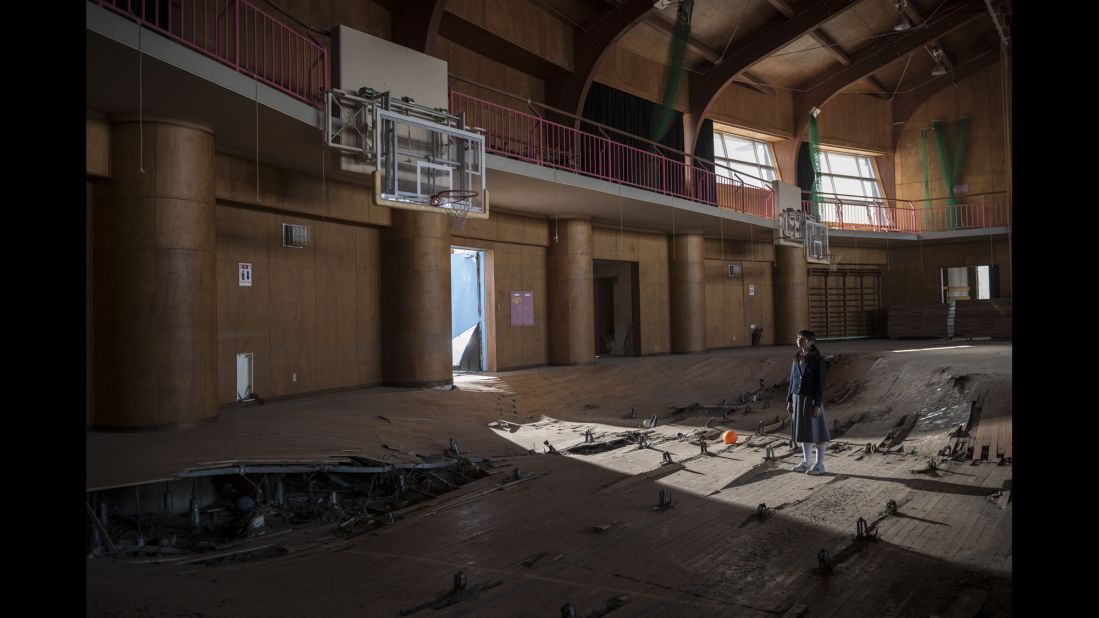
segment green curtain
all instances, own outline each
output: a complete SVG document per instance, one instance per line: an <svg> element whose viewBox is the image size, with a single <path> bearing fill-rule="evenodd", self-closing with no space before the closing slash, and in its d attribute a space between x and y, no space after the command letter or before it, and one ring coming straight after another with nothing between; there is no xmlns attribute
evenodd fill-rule
<svg viewBox="0 0 1099 618"><path fill-rule="evenodd" d="M813 180L811 196L812 206L812 215L820 220L821 185L820 154L820 136L816 117L810 112L809 119L810 156L813 172Z"/></svg>

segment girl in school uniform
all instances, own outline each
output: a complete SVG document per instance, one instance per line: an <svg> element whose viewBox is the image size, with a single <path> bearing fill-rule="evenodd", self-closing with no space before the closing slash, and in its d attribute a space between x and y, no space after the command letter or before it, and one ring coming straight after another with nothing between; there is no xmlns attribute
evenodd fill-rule
<svg viewBox="0 0 1099 618"><path fill-rule="evenodd" d="M793 359L787 402L787 410L791 417L792 440L802 443L804 461L792 469L797 472L804 472L815 476L825 474L824 459L825 448L830 437L823 407L823 394L826 364L815 344L815 333L803 329L798 334L796 342L798 350ZM812 454L815 446L816 452L815 461Z"/></svg>

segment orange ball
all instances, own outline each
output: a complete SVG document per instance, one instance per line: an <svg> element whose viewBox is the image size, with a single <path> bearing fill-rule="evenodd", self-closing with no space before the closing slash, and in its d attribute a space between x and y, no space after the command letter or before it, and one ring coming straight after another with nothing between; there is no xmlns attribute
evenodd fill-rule
<svg viewBox="0 0 1099 618"><path fill-rule="evenodd" d="M726 444L735 444L737 439L737 433L732 430L727 430L722 435L723 442Z"/></svg>

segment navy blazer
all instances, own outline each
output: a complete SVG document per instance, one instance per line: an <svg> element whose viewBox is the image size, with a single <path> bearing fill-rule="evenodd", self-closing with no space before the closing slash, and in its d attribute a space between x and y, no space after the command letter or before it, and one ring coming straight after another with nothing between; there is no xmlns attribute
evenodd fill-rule
<svg viewBox="0 0 1099 618"><path fill-rule="evenodd" d="M826 363L823 357L819 354L814 354L807 358L804 369L800 370L797 360L792 361L791 375L788 391L787 401L791 402L795 394L799 395L812 396L814 406L822 406Z"/></svg>

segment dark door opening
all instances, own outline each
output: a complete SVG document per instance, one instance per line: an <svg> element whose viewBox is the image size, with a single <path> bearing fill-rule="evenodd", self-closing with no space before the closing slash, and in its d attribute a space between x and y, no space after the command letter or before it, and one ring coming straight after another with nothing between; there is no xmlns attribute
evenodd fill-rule
<svg viewBox="0 0 1099 618"><path fill-rule="evenodd" d="M593 265L593 286L595 310L595 348L597 356L640 356L640 314L638 264L633 262L602 260L594 260Z"/></svg>

